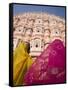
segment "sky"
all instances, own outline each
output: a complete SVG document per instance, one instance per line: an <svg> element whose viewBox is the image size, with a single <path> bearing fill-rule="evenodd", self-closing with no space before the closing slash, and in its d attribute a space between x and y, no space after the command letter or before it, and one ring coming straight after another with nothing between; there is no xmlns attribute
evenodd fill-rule
<svg viewBox="0 0 68 90"><path fill-rule="evenodd" d="M42 6L38 5L39 6L35 5L31 5L25 4L26 5L22 4L13 4L13 13L14 15L26 12L45 12L59 16L63 18L65 18L65 7L60 6L62 7L58 6L60 7L54 6L48 6L44 5L46 6L40 5Z"/></svg>

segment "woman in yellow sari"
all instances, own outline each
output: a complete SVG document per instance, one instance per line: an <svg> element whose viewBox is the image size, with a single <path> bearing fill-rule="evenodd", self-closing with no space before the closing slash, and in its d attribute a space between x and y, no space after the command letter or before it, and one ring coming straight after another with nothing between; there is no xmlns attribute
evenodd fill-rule
<svg viewBox="0 0 68 90"><path fill-rule="evenodd" d="M25 74L33 62L31 56L29 56L28 49L29 49L28 46L30 45L28 45L22 41L20 41L17 47L13 53L13 82L14 86L21 85L23 84L24 86L24 82L23 79Z"/></svg>

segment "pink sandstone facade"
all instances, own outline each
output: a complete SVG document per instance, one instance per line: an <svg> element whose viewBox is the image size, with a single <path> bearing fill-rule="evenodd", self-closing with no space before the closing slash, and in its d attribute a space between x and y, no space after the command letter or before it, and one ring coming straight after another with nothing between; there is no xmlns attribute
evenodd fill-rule
<svg viewBox="0 0 68 90"><path fill-rule="evenodd" d="M61 17L46 13L39 13L33 12L34 13L27 12L29 13L24 13L17 15L13 17L13 39L14 43L13 41L14 47L14 51L17 46L20 40L21 40L30 44L30 53L28 53L32 56L38 56L51 42L56 39L59 39L63 41L63 44L65 44L65 20L62 18Z"/></svg>

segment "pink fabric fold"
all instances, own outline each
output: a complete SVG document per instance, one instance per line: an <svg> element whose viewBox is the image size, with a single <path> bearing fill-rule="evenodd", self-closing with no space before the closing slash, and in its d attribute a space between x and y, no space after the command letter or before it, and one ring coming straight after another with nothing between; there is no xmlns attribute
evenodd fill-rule
<svg viewBox="0 0 68 90"><path fill-rule="evenodd" d="M39 57L37 57L35 61L27 72L24 78L24 82L26 85L30 85L43 84L49 84L60 83L64 83L65 81L65 75L66 77L65 72L66 74L65 69L65 62L66 64L65 59L65 53L66 55L65 51L66 53L65 49L66 50L64 46L62 41L57 39L51 43L41 54Z"/></svg>

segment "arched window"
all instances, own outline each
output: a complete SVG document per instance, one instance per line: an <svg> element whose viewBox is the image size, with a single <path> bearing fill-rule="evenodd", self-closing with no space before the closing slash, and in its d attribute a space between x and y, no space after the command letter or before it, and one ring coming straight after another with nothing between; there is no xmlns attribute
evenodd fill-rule
<svg viewBox="0 0 68 90"><path fill-rule="evenodd" d="M52 30L51 31L51 35L54 36L61 36L61 33L59 29L57 28Z"/></svg>
<svg viewBox="0 0 68 90"><path fill-rule="evenodd" d="M45 29L44 31L44 35L47 36L51 35L50 34L50 30L49 29Z"/></svg>
<svg viewBox="0 0 68 90"><path fill-rule="evenodd" d="M25 34L25 30L24 27L17 27L14 33L23 34L24 35Z"/></svg>
<svg viewBox="0 0 68 90"><path fill-rule="evenodd" d="M57 21L55 20L51 20L49 23L50 27L51 25L52 27L57 25Z"/></svg>
<svg viewBox="0 0 68 90"><path fill-rule="evenodd" d="M31 35L32 33L32 28L31 30L30 28L26 30L26 33L27 35Z"/></svg>
<svg viewBox="0 0 68 90"><path fill-rule="evenodd" d="M43 32L43 31L42 27L36 26L38 27L36 27L33 29L35 34L42 34Z"/></svg>
<svg viewBox="0 0 68 90"><path fill-rule="evenodd" d="M41 46L41 40L39 39L35 39L34 42L34 47L36 48L40 48Z"/></svg>
<svg viewBox="0 0 68 90"><path fill-rule="evenodd" d="M34 25L38 26L39 25L43 23L42 19L38 18L40 19L36 19Z"/></svg>
<svg viewBox="0 0 68 90"><path fill-rule="evenodd" d="M39 39L34 39L30 41L30 48L37 48L35 49L40 48L41 48L41 40Z"/></svg>

